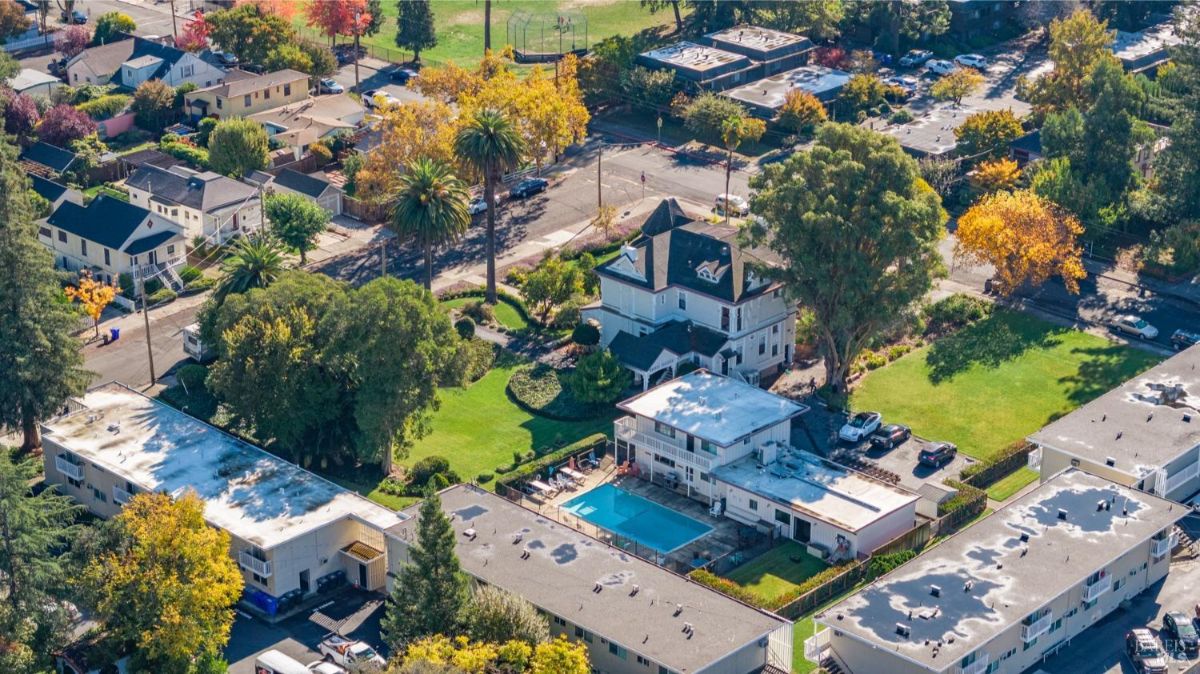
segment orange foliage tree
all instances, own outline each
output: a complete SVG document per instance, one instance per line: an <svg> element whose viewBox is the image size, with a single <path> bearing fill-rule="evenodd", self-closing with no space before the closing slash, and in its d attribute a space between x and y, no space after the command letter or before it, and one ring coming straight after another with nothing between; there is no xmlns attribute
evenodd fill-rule
<svg viewBox="0 0 1200 674"><path fill-rule="evenodd" d="M117 290L116 284L106 284L95 279L89 270L84 270L80 276L77 286L68 286L65 290L66 297L71 300L78 300L83 307L86 313L93 321L95 336L99 336L98 324L104 308L112 302Z"/></svg>
<svg viewBox="0 0 1200 674"><path fill-rule="evenodd" d="M973 177L974 184L986 193L1009 190L1014 189L1020 176L1020 170L1016 161L1009 159L1000 159L993 161L986 161L980 164Z"/></svg>
<svg viewBox="0 0 1200 674"><path fill-rule="evenodd" d="M362 31L371 21L371 15L367 7L367 0L316 0L305 5L306 24L312 27L320 29L322 33L330 38L332 45L337 35L352 35Z"/></svg>
<svg viewBox="0 0 1200 674"><path fill-rule="evenodd" d="M955 251L956 258L974 263L987 263L995 266L997 290L1006 296L1025 283L1039 285L1055 274L1061 277L1069 292L1078 294L1078 281L1085 277L1078 237L1084 229L1076 218L1028 189L1011 192L999 192L985 197L959 218Z"/></svg>

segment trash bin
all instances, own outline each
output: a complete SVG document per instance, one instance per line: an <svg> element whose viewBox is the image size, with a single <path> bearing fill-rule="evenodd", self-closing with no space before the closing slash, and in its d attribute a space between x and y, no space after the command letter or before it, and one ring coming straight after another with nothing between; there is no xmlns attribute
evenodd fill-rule
<svg viewBox="0 0 1200 674"><path fill-rule="evenodd" d="M115 341L119 339L120 332L119 328L110 328L111 341Z"/></svg>

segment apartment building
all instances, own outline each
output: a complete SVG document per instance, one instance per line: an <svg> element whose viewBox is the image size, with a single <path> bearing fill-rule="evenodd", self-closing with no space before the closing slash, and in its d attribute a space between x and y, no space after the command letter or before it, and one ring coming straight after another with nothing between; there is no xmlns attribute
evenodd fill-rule
<svg viewBox="0 0 1200 674"><path fill-rule="evenodd" d="M1168 573L1170 553L1178 541L1172 526L1188 512L1181 505L1069 468L1015 501L815 616L817 633L803 644L806 659L835 666L851 674L926 674L1017 674L1039 664L1076 636Z"/></svg>
<svg viewBox="0 0 1200 674"><path fill-rule="evenodd" d="M1200 374L1196 369L1200 364L1200 348L1192 347L1150 369L1037 431L1027 439L1036 445L1034 461L1039 462L1043 482L1065 468L1075 467L1124 485L1177 501L1187 499L1200 490Z"/></svg>
<svg viewBox="0 0 1200 674"><path fill-rule="evenodd" d="M636 59L637 63L648 68L672 70L678 80L693 91L704 90L719 91L754 81L804 64L808 53L816 47L807 37L766 28L741 25L704 35L700 43L683 41L639 54Z"/></svg>
<svg viewBox="0 0 1200 674"><path fill-rule="evenodd" d="M638 473L663 486L712 505L712 511L752 526L765 526L808 546L817 557L846 560L868 553L912 528L916 524L919 496L791 446L791 421L809 410L805 406L737 380L698 370L663 384L616 405L628 415L613 422L617 463L632 465Z"/></svg>
<svg viewBox="0 0 1200 674"><path fill-rule="evenodd" d="M179 226L189 241L200 235L212 244L219 245L234 237L259 231L263 224L260 191L256 186L209 171L198 172L183 166L161 167L148 164L135 170L126 180L125 184L129 191L131 203L146 209Z"/></svg>
<svg viewBox="0 0 1200 674"><path fill-rule="evenodd" d="M140 207L101 193L85 207L72 200L62 200L49 217L39 223L38 240L53 252L56 266L72 270L90 269L98 279L114 283L121 274L139 273L148 278L161 274L172 274L168 270L183 263L185 255L185 238L181 229L165 219Z"/></svg>
<svg viewBox="0 0 1200 674"><path fill-rule="evenodd" d="M455 534L456 552L464 571L477 583L491 585L525 598L550 619L551 636L564 635L587 645L592 670L598 674L753 674L790 671L793 627L789 621L742 603L473 485L456 485L440 493L442 509L450 519ZM405 520L386 530L391 583L410 559L419 520L418 505L404 511Z"/></svg>
<svg viewBox="0 0 1200 674"><path fill-rule="evenodd" d="M601 300L583 309L583 318L599 323L602 343L632 372L643 389L674 376L680 364L686 362L754 383L791 361L795 332L796 305L786 298L782 285L759 273L751 264L772 260L767 251L745 251L738 246L736 228L712 225L685 212L675 199L666 199L648 216L637 239L621 249L619 256L597 268L600 279Z"/></svg>
<svg viewBox="0 0 1200 674"><path fill-rule="evenodd" d="M205 502L205 521L231 535L230 553L244 573L247 599L267 613L274 613L280 597L314 593L323 579L340 571L351 584L369 590L381 590L386 583L387 563L383 531L404 521L408 516L394 512L171 407L118 383L109 383L91 389L78 400L72 412L43 424L45 480L81 503L97 516L110 518L137 493L162 492L177 496L191 489Z"/></svg>
<svg viewBox="0 0 1200 674"><path fill-rule="evenodd" d="M191 92L184 96L184 113L196 120L206 117L222 118L233 117L247 117L253 114L276 107L302 101L309 97L309 76L290 68L274 72L241 78Z"/></svg>

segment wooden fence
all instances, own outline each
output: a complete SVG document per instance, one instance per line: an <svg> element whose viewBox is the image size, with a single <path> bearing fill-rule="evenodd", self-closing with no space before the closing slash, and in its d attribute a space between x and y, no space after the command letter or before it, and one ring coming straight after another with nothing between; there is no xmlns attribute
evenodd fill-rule
<svg viewBox="0 0 1200 674"><path fill-rule="evenodd" d="M979 489L984 489L1027 465L1029 455L1036 447L1032 444L1026 442L1006 450L993 460L987 462L977 470L969 475L961 478L961 481Z"/></svg>

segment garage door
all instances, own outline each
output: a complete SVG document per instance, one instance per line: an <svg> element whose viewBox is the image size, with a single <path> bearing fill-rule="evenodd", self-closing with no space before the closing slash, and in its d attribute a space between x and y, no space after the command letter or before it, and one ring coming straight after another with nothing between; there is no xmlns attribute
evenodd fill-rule
<svg viewBox="0 0 1200 674"><path fill-rule="evenodd" d="M340 192L332 191L324 195L318 199L318 204L325 209L334 215L340 215L342 211L342 196Z"/></svg>

